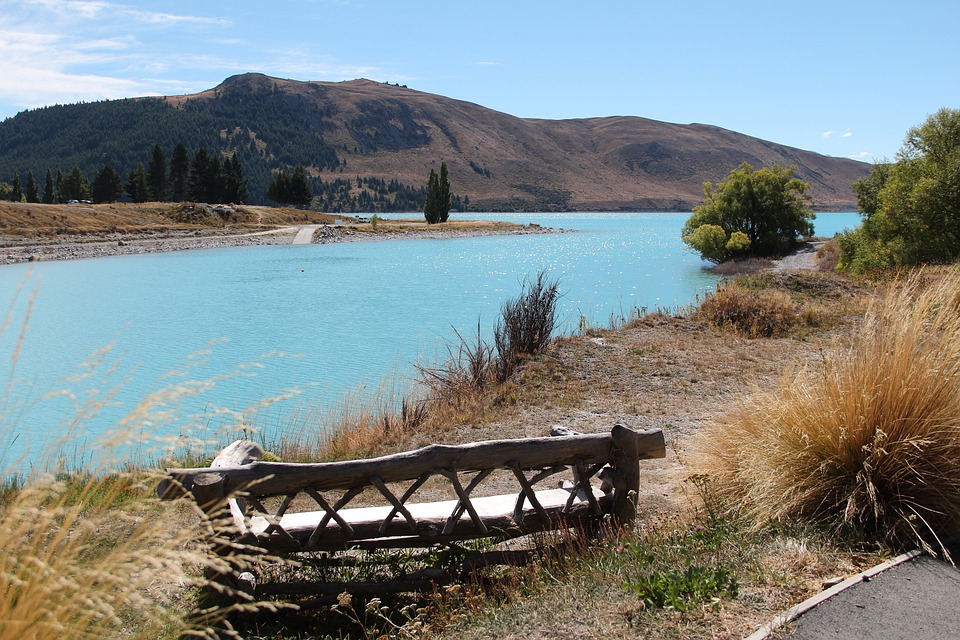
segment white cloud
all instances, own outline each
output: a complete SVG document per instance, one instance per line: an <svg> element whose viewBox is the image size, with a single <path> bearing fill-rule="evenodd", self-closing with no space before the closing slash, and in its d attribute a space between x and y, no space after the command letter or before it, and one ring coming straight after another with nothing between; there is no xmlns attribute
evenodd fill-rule
<svg viewBox="0 0 960 640"><path fill-rule="evenodd" d="M822 137L825 138L829 138L833 136L837 132L830 130L822 132Z"/></svg>
<svg viewBox="0 0 960 640"><path fill-rule="evenodd" d="M852 160L853 159L861 160L874 157L872 153L867 151L863 151L856 153L849 156Z"/></svg>
<svg viewBox="0 0 960 640"><path fill-rule="evenodd" d="M844 134L842 134L843 139L844 138L849 138L853 136L853 134L851 130L849 129L848 128Z"/></svg>
<svg viewBox="0 0 960 640"><path fill-rule="evenodd" d="M159 94L170 89L169 84L181 86L190 83L146 79L144 73L160 77L171 69L170 56L158 54L166 43L189 34L188 27L207 29L230 24L226 19L141 10L133 5L97 0L0 0L0 57L5 71L0 75L0 102L7 113L0 113L0 117L12 115L11 111L53 104ZM184 56L184 60L194 63L187 68L196 68L197 55Z"/></svg>

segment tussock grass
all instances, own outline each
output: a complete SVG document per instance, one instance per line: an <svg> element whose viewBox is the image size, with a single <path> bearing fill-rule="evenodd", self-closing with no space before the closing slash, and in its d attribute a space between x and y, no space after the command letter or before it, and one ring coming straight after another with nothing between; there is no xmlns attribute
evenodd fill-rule
<svg viewBox="0 0 960 640"><path fill-rule="evenodd" d="M736 334L751 338L770 337L780 337L785 335L799 323L800 319L793 302L787 294L774 290L750 290L735 281L720 285L715 292L707 294L698 304L693 315L698 319L722 330L729 330Z"/></svg>
<svg viewBox="0 0 960 640"><path fill-rule="evenodd" d="M697 436L695 466L712 477L722 493L738 504L759 523L797 519L826 524L838 530L854 530L871 539L898 546L920 544L928 548L941 546L941 540L960 534L960 276L954 269L946 272L920 272L893 284L888 295L868 310L861 328L848 345L823 355L822 366L791 370L774 391L757 391L732 408L726 416Z"/></svg>

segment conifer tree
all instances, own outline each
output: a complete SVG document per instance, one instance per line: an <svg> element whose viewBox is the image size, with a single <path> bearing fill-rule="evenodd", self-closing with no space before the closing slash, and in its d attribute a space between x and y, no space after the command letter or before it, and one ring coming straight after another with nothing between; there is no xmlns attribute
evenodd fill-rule
<svg viewBox="0 0 960 640"><path fill-rule="evenodd" d="M424 213L425 219L428 224L435 224L440 221L439 204L439 180L435 171L431 169L428 180L427 187L427 193L424 208Z"/></svg>
<svg viewBox="0 0 960 640"><path fill-rule="evenodd" d="M222 201L227 202L241 204L245 203L247 199L246 181L241 163L235 152L231 157L227 159L222 168Z"/></svg>
<svg viewBox="0 0 960 640"><path fill-rule="evenodd" d="M28 203L40 203L38 185L32 173L29 169L27 173L25 197Z"/></svg>
<svg viewBox="0 0 960 640"><path fill-rule="evenodd" d="M151 197L147 174L141 162L129 175L126 190L132 200L136 203L141 203L150 201Z"/></svg>
<svg viewBox="0 0 960 640"><path fill-rule="evenodd" d="M11 201L16 202L21 202L23 198L23 195L21 179L19 173L16 173L13 178L11 193L10 197Z"/></svg>
<svg viewBox="0 0 960 640"><path fill-rule="evenodd" d="M447 221L449 217L449 213L451 206L451 197L448 170L446 162L442 162L439 178L438 189L439 220L441 223Z"/></svg>
<svg viewBox="0 0 960 640"><path fill-rule="evenodd" d="M274 178L268 188L267 197L271 200L279 204L288 204L288 200L290 188L290 178L284 170L279 170Z"/></svg>
<svg viewBox="0 0 960 640"><path fill-rule="evenodd" d="M54 202L59 203L63 201L62 188L64 181L64 177L62 172L59 168L56 175L54 191Z"/></svg>
<svg viewBox="0 0 960 640"><path fill-rule="evenodd" d="M47 168L46 174L44 191L42 201L45 204L53 204L55 200L56 195L53 178L51 171Z"/></svg>
<svg viewBox="0 0 960 640"><path fill-rule="evenodd" d="M178 143L174 149L170 162L169 179L171 190L172 201L181 202L187 199L188 191L188 184L190 168L190 163L188 151L182 143Z"/></svg>
<svg viewBox="0 0 960 640"><path fill-rule="evenodd" d="M299 207L308 206L311 202L313 197L306 172L302 165L297 165L294 170L289 183L289 203Z"/></svg>
<svg viewBox="0 0 960 640"><path fill-rule="evenodd" d="M115 171L111 165L107 164L100 169L96 173L91 186L91 193L93 201L97 203L110 203L115 202L120 198L122 191L122 181L120 175Z"/></svg>
<svg viewBox="0 0 960 640"><path fill-rule="evenodd" d="M58 190L60 201L81 200L88 199L90 195L90 186L88 178L78 166L75 166L73 170L59 181L59 186Z"/></svg>
<svg viewBox="0 0 960 640"><path fill-rule="evenodd" d="M168 184L167 163L165 153L160 145L156 144L153 150L151 158L148 165L147 172L148 183L153 200L160 202L167 201Z"/></svg>

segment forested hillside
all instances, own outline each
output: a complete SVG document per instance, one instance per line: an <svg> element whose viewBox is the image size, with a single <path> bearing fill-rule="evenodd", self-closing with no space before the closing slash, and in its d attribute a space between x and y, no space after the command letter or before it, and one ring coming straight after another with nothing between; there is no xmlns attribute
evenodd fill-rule
<svg viewBox="0 0 960 640"><path fill-rule="evenodd" d="M701 201L703 181L717 181L739 164L797 166L797 176L810 183L815 207L836 209L856 206L850 183L869 172L866 164L790 148L706 125L677 125L633 117L600 118L559 121L521 119L472 104L401 87L362 80L339 83L299 82L249 74L230 78L214 89L190 96L140 98L39 108L0 122L0 183L24 182L29 174L42 188L46 172L69 174L77 167L90 180L107 164L126 182L139 165L147 166L158 144L169 162L174 148L181 143L193 158L199 149L224 162L236 158L245 176L247 200L264 204L275 172L305 167L314 196L313 207L327 211L419 210L423 204L428 173L447 161L455 206L503 210L603 210L690 209Z"/></svg>

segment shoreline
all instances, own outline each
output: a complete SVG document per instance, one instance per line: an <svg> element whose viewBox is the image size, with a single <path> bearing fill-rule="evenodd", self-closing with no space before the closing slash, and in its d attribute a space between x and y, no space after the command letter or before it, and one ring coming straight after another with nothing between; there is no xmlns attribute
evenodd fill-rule
<svg viewBox="0 0 960 640"><path fill-rule="evenodd" d="M146 233L126 233L116 232L86 236L84 241L64 241L58 237L41 240L22 240L19 244L10 243L11 237L2 237L3 244L0 248L0 265L20 264L29 262L70 260L203 249L213 249L246 246L291 245L301 227L316 227L310 244L329 244L349 242L372 242L402 240L437 239L515 235L529 235L565 233L570 231L531 224L507 228L432 229L357 231L355 226L309 225L282 227L265 231L237 234L205 231L170 231Z"/></svg>

